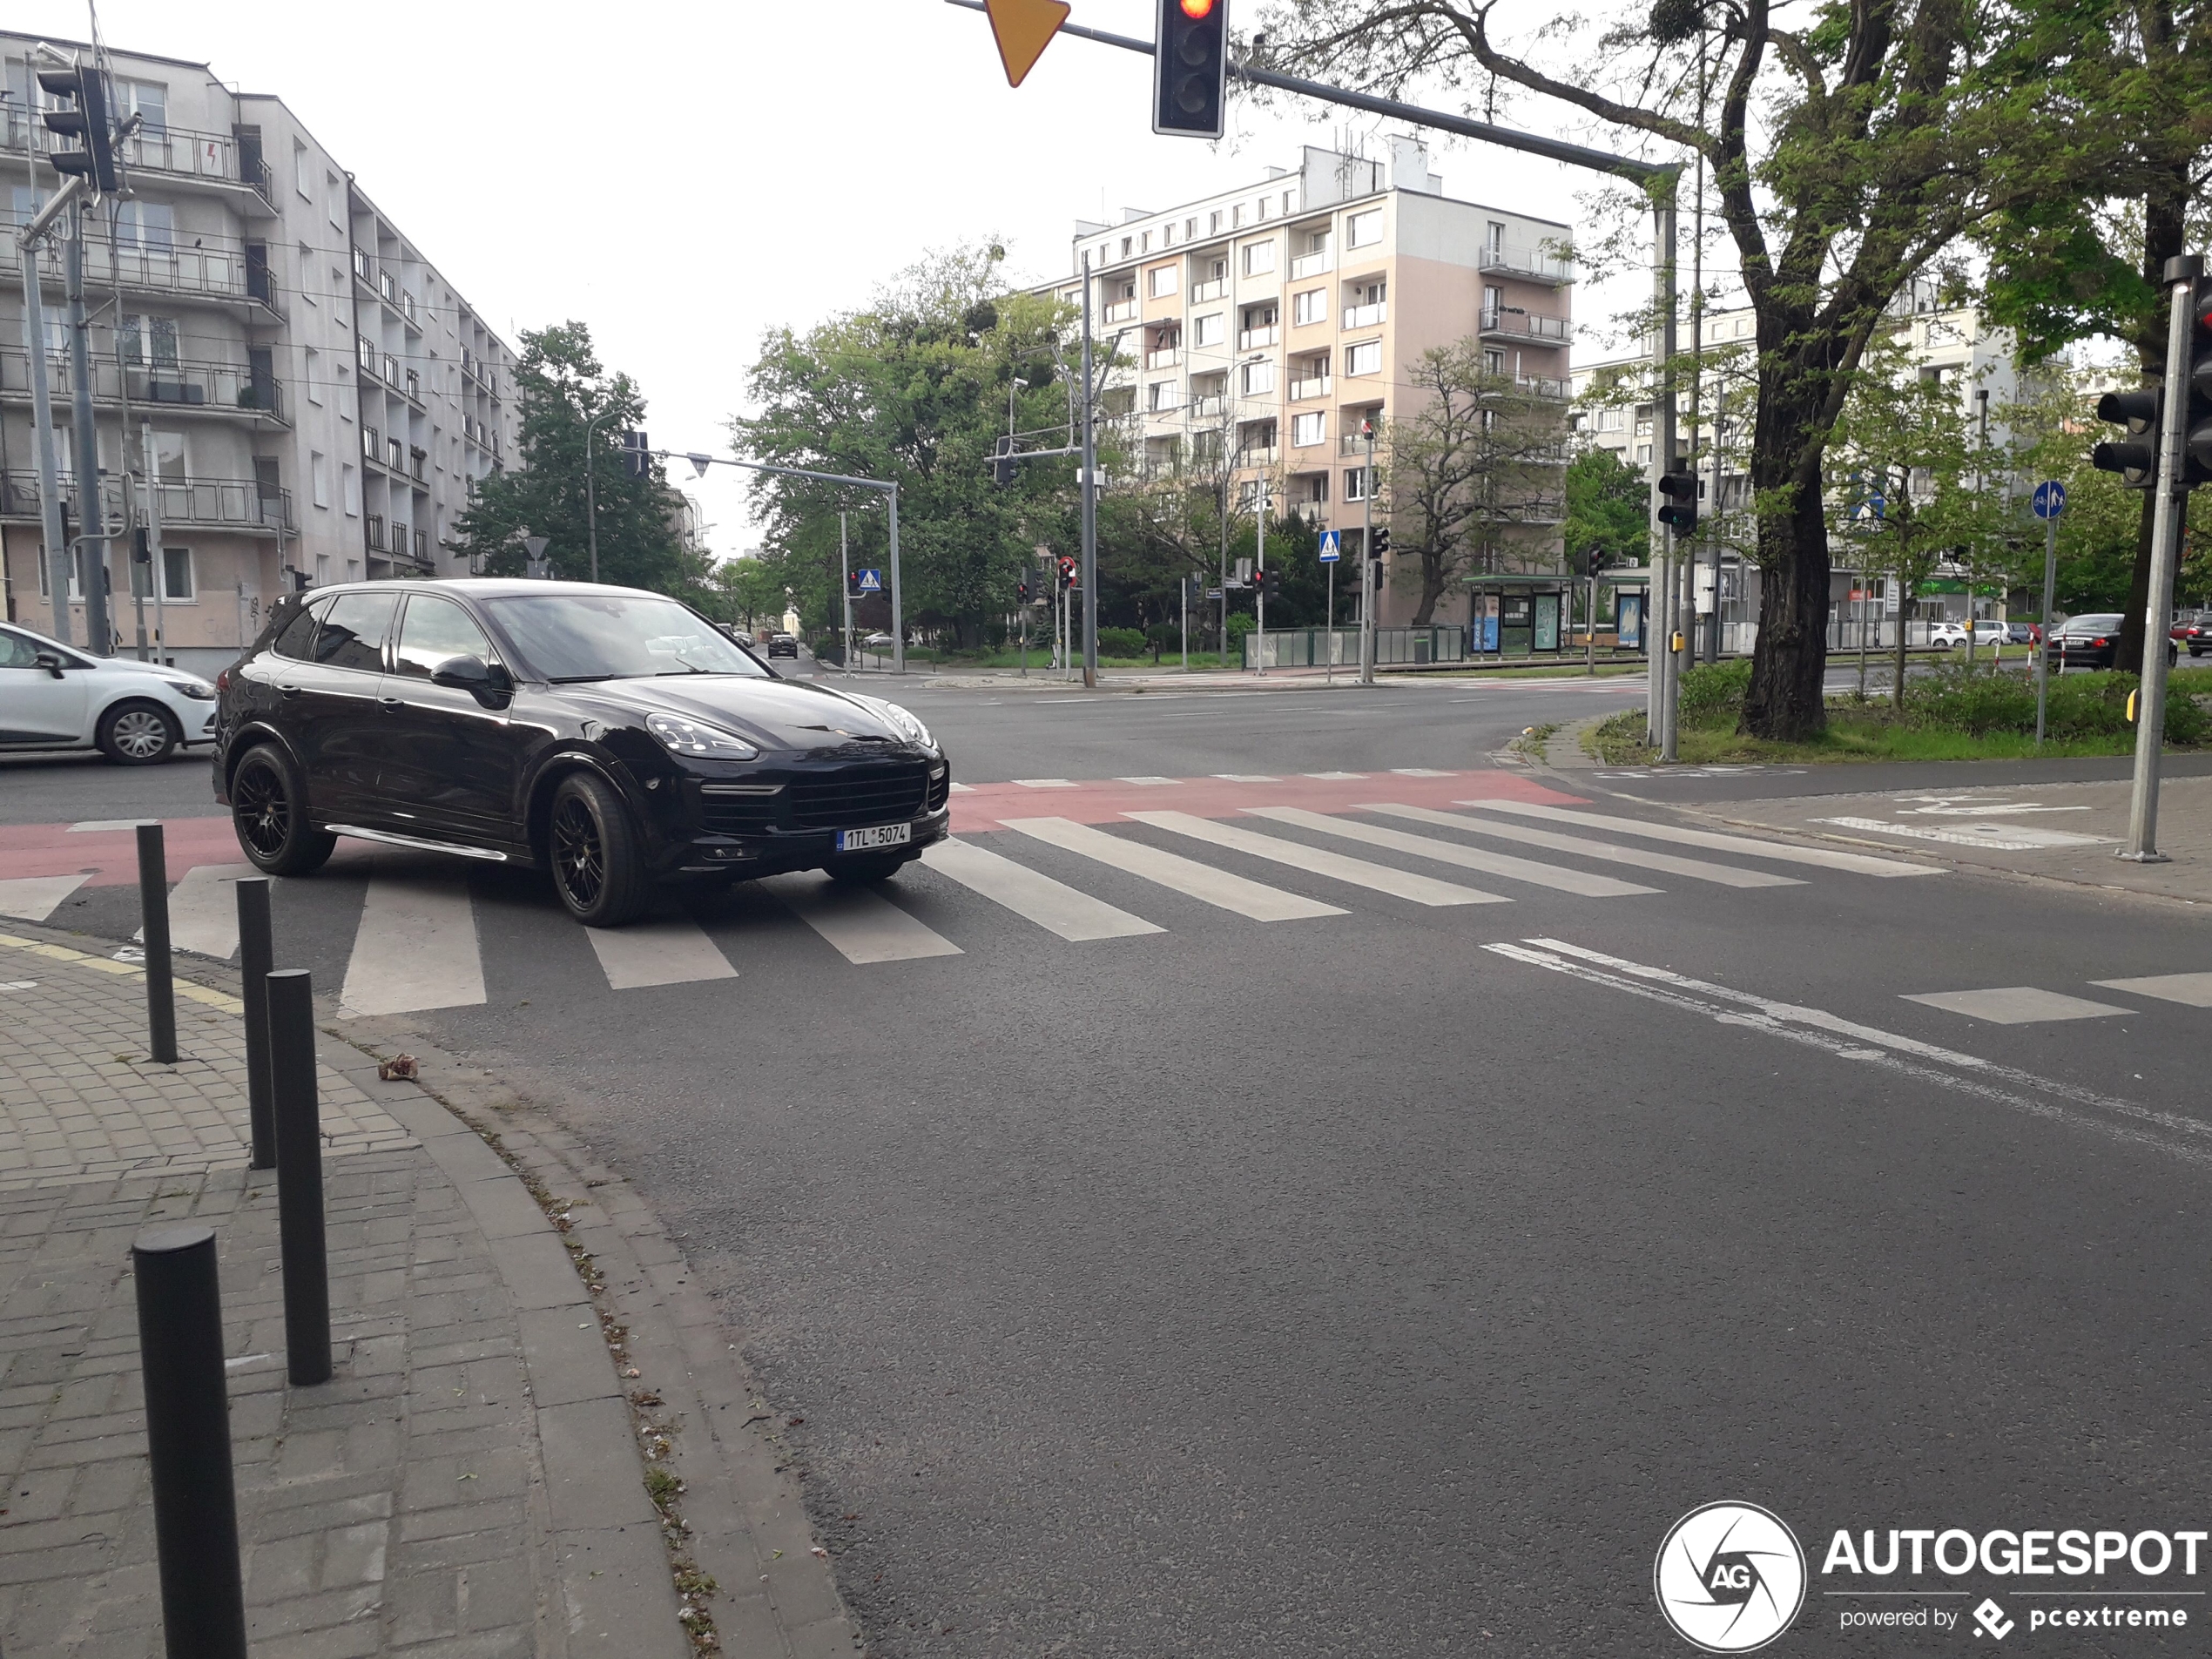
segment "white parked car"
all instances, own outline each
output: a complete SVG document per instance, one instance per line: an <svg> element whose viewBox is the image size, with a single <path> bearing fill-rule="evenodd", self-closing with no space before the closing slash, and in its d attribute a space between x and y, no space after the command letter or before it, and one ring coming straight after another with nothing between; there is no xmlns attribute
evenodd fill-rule
<svg viewBox="0 0 2212 1659"><path fill-rule="evenodd" d="M1931 624L1929 641L1930 646L1942 648L1961 648L1967 644L1966 624L1962 621L1942 621ZM2009 624L2000 620L1984 618L1974 621L1973 643L1977 647L2000 645L2009 643Z"/></svg>
<svg viewBox="0 0 2212 1659"><path fill-rule="evenodd" d="M93 658L17 624L0 623L0 752L96 748L118 765L143 765L165 760L179 745L212 742L217 707L215 687L189 671L130 658Z"/></svg>

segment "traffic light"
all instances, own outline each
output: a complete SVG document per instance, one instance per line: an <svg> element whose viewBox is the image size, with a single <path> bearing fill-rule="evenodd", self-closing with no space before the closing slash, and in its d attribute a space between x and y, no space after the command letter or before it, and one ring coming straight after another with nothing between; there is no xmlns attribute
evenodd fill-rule
<svg viewBox="0 0 2212 1659"><path fill-rule="evenodd" d="M1016 464L1013 458L1014 441L1011 436L1001 436L995 441L992 475L994 483L1002 487L1015 482Z"/></svg>
<svg viewBox="0 0 2212 1659"><path fill-rule="evenodd" d="M49 94L72 101L73 108L47 111L42 118L53 132L80 139L82 149L56 152L50 159L57 173L84 175L95 193L115 193L118 182L107 84L105 75L95 67L83 66L69 70L39 71L38 84Z"/></svg>
<svg viewBox="0 0 2212 1659"><path fill-rule="evenodd" d="M2092 449L2092 464L2098 469L2119 474L2125 488L2148 489L2155 483L2158 469L2158 436L2162 408L2162 390L2155 389L2107 393L2101 397L2095 410L2098 420L2123 427L2128 436L2124 441L2099 442Z"/></svg>
<svg viewBox="0 0 2212 1659"><path fill-rule="evenodd" d="M647 434L641 430L625 430L623 435L623 469L625 475L639 479L650 477L651 462Z"/></svg>
<svg viewBox="0 0 2212 1659"><path fill-rule="evenodd" d="M152 565L152 556L149 530L146 526L141 525L134 528L132 535L132 563L144 565Z"/></svg>
<svg viewBox="0 0 2212 1659"><path fill-rule="evenodd" d="M1031 603L1033 589L1032 580L1029 573L1025 570L1017 574L1016 591L1017 605L1026 606Z"/></svg>
<svg viewBox="0 0 2212 1659"><path fill-rule="evenodd" d="M2195 286L2190 315L2191 335L2183 444L2183 482L2191 489L2212 481L2212 281L2200 280Z"/></svg>
<svg viewBox="0 0 2212 1659"><path fill-rule="evenodd" d="M1062 556L1058 562L1058 585L1062 590L1071 590L1079 586L1079 572L1076 560L1071 556Z"/></svg>
<svg viewBox="0 0 2212 1659"><path fill-rule="evenodd" d="M860 574L856 570L848 570L846 575L846 595L849 599L858 599L863 597Z"/></svg>
<svg viewBox="0 0 2212 1659"><path fill-rule="evenodd" d="M1156 37L1153 131L1158 134L1219 138L1224 133L1227 58L1227 0L1156 0L1159 9Z"/></svg>
<svg viewBox="0 0 2212 1659"><path fill-rule="evenodd" d="M1678 537L1687 537L1695 530L1698 519L1697 498L1699 489L1698 481L1688 473L1670 472L1662 475L1657 485L1664 499L1656 515L1660 522L1671 527Z"/></svg>
<svg viewBox="0 0 2212 1659"><path fill-rule="evenodd" d="M1378 527L1372 530L1368 556L1372 560L1380 561L1390 552L1391 534L1387 527Z"/></svg>
<svg viewBox="0 0 2212 1659"><path fill-rule="evenodd" d="M1283 576L1279 568L1269 567L1259 573L1259 584L1263 598L1280 601L1282 597Z"/></svg>
<svg viewBox="0 0 2212 1659"><path fill-rule="evenodd" d="M1589 549L1585 556L1585 574L1594 577L1600 573L1606 563L1606 555L1602 549Z"/></svg>

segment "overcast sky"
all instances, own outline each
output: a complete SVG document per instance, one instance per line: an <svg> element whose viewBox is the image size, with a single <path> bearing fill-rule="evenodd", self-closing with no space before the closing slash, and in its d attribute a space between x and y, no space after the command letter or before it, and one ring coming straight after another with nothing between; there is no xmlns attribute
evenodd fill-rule
<svg viewBox="0 0 2212 1659"><path fill-rule="evenodd" d="M1149 58L1068 37L1055 40L1022 89L1007 87L985 17L932 0L639 0L588 6L564 0L385 0L368 10L234 0L218 5L102 0L99 24L110 46L204 61L235 88L280 95L481 312L508 332L570 317L589 322L604 361L635 374L647 396L655 446L727 453L726 416L741 406L743 376L766 328L806 326L857 304L925 249L996 236L1018 277L1041 279L1067 269L1073 220L1170 206L1296 163L1300 145L1353 138L1379 155L1382 124L1323 107L1308 124L1291 111L1236 111L1234 137L1217 146L1150 133ZM1447 194L1573 220L1588 177L1511 152L1432 146ZM671 477L701 496L716 551L731 555L757 543L736 469L716 469L698 486L680 465ZM89 25L84 0L11 0L10 27L82 39ZM1076 0L1074 23L1149 38L1152 0ZM1633 301L1641 282L1585 286L1575 298L1585 327ZM1533 106L1514 113L1523 125L1559 132ZM1604 354L1602 331L1577 348Z"/></svg>

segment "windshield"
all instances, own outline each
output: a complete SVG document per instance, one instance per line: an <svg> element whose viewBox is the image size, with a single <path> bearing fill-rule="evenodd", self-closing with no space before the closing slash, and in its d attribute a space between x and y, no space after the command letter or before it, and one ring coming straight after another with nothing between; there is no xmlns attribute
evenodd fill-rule
<svg viewBox="0 0 2212 1659"><path fill-rule="evenodd" d="M501 625L529 666L551 683L694 674L723 674L766 678L765 669L710 624L673 600L646 594L551 593L487 598L482 607Z"/></svg>

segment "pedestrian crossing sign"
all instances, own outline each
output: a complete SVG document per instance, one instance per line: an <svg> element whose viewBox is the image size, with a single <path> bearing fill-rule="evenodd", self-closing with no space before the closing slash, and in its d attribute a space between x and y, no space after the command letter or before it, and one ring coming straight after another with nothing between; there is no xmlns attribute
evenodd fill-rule
<svg viewBox="0 0 2212 1659"><path fill-rule="evenodd" d="M1322 531L1319 539L1319 561L1325 563L1334 563L1339 561L1340 532L1334 529Z"/></svg>
<svg viewBox="0 0 2212 1659"><path fill-rule="evenodd" d="M879 593L884 591L880 569L864 569L856 572L858 590L862 594Z"/></svg>

